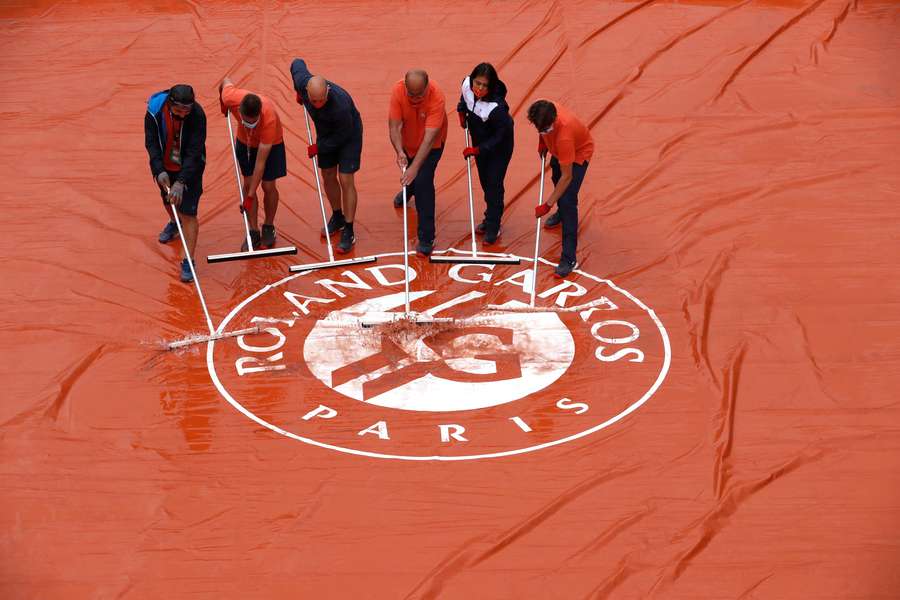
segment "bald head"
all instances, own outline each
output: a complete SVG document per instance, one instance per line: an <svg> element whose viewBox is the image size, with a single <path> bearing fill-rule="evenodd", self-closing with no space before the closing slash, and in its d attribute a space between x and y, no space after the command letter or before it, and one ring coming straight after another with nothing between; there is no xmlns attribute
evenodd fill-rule
<svg viewBox="0 0 900 600"><path fill-rule="evenodd" d="M307 83L306 88L310 103L317 108L321 108L326 103L329 86L325 78L321 76L313 76Z"/></svg>
<svg viewBox="0 0 900 600"><path fill-rule="evenodd" d="M423 95L427 87L429 79L426 71L419 69L415 69L407 72L405 76L405 84L408 94L414 97Z"/></svg>

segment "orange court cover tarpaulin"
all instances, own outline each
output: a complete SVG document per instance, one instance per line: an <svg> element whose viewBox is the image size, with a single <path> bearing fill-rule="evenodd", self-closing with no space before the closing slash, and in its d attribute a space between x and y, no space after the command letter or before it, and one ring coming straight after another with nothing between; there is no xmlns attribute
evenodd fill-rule
<svg viewBox="0 0 900 600"><path fill-rule="evenodd" d="M877 0L453 2L52 2L37 0L0 5L2 110L3 384L0 424L0 597L8 599L138 598L879 599L900 598L900 348L900 236L900 3ZM455 120L461 80L482 60L494 64L506 86L516 134L500 243L480 250L519 256L522 264L453 266L410 256L412 310L457 321L427 325L359 327L359 315L404 311L402 212L391 203L401 179L387 132L390 90L408 69L423 68L446 95L450 132L437 172L437 256L471 250L463 132ZM195 288L177 278L182 246L155 239L166 220L142 144L147 98L177 83L192 84L209 122L196 268L215 328L225 331L259 325L261 332L169 352L165 342L208 332ZM296 57L352 94L365 126L353 257L378 256L378 262L290 274L288 266L328 260L305 127L289 70ZM237 252L244 236L227 127L218 107L217 86L224 76L273 100L284 126L288 176L279 180L278 241L298 248L298 255L207 265L206 255ZM588 126L596 146L579 196L578 269L566 282L552 277L561 247L560 229L541 230L535 312L528 312L541 168L527 106L543 97L563 104ZM484 209L482 190L473 172L476 219ZM409 242L416 245L416 210L411 203Z"/></svg>

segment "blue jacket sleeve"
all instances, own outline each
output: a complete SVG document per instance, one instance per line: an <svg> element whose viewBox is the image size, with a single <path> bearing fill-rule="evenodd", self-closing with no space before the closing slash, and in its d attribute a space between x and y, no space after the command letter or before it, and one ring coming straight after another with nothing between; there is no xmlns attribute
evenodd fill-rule
<svg viewBox="0 0 900 600"><path fill-rule="evenodd" d="M145 134L145 146L148 153L150 169L154 179L165 170L163 160L163 155L164 149L160 147L160 135L156 120L149 112L145 112L145 120L144 124Z"/></svg>

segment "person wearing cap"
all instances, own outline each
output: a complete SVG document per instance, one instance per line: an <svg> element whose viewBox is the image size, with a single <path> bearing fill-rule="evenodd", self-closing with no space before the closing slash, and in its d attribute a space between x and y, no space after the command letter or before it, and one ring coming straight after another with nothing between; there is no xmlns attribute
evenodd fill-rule
<svg viewBox="0 0 900 600"><path fill-rule="evenodd" d="M182 259L180 270L180 280L188 284L193 281L189 260L193 261L199 229L197 217L198 204L202 193L202 181L206 158L206 116L201 106L195 102L194 91L190 85L178 84L169 89L155 93L149 97L144 121L145 137L145 146L148 153L151 173L159 189L169 221L158 237L159 243L168 243L178 236L175 210L179 216L190 256Z"/></svg>
<svg viewBox="0 0 900 600"><path fill-rule="evenodd" d="M341 253L349 252L355 241L354 224L357 202L357 193L354 174L360 169L363 131L361 118L352 98L346 90L321 76L312 76L304 60L298 58L293 61L290 68L298 103L304 105L315 125L316 141L308 146L307 153L310 158L317 156L325 193L332 209L332 215L327 224L327 235L333 235L341 231L341 239L336 249Z"/></svg>
<svg viewBox="0 0 900 600"><path fill-rule="evenodd" d="M546 226L550 228L562 223L562 254L554 275L564 279L578 266L576 258L578 221L578 195L595 147L589 130L572 112L560 104L543 99L533 102L528 110L527 117L539 133L538 153L543 157L549 151L554 190L546 201L535 208L535 216L539 218L547 214L554 205L558 205L557 213L547 220Z"/></svg>
<svg viewBox="0 0 900 600"><path fill-rule="evenodd" d="M484 235L484 245L494 244L500 234L501 219L504 209L504 180L514 149L514 122L509 113L509 107L506 101L507 90L505 84L500 80L494 67L488 63L480 63L462 83L460 101L457 108L462 128L468 126L471 137L471 145L463 150L463 158L474 157L486 205L483 221L476 227L476 232Z"/></svg>
<svg viewBox="0 0 900 600"><path fill-rule="evenodd" d="M287 175L286 156L282 125L274 103L268 98L237 87L226 76L220 86L220 109L223 115L233 114L238 122L235 144L235 151L243 177L243 193L252 242L255 249L275 247L276 239L274 221L279 202L279 192L276 185L276 180ZM264 221L261 234L258 225L258 208L257 191L261 185L263 191ZM247 243L244 239L241 252L248 251Z"/></svg>
<svg viewBox="0 0 900 600"><path fill-rule="evenodd" d="M407 199L415 197L418 220L418 236L417 253L426 256L432 254L435 237L435 193L434 176L437 165L442 155L448 128L444 93L429 78L424 70L417 69L408 71L403 79L395 84L391 94L388 120L390 140L395 150L397 166L404 170L400 179L401 186L407 188ZM395 208L402 206L402 190L394 199Z"/></svg>

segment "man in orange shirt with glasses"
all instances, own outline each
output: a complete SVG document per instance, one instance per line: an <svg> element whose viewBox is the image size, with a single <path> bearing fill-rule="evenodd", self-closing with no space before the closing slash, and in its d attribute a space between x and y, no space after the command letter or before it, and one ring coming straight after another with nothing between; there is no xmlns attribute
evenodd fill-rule
<svg viewBox="0 0 900 600"><path fill-rule="evenodd" d="M407 72L405 78L395 84L391 94L389 114L389 132L391 142L396 152L398 167L407 169L401 177L401 186L407 186L407 199L415 197L418 219L418 236L417 253L428 257L433 251L435 232L434 216L435 212L435 195L434 176L437 165L442 155L448 127L444 93L429 78L425 70L412 70ZM394 199L395 208L402 206L402 190Z"/></svg>
<svg viewBox="0 0 900 600"><path fill-rule="evenodd" d="M538 100L529 107L527 118L539 132L539 153L542 157L549 151L551 155L550 163L554 188L549 198L535 209L535 216L539 218L547 214L554 205L558 204L558 212L548 219L545 226L549 228L562 223L562 254L554 275L564 279L578 266L576 258L578 221L578 194L594 149L593 139L587 127L570 111L561 105L547 100Z"/></svg>
<svg viewBox="0 0 900 600"><path fill-rule="evenodd" d="M273 248L276 240L274 221L279 201L279 194L275 181L287 174L285 149L282 125L274 104L270 99L236 87L229 78L225 77L220 87L220 109L225 116L230 111L238 121L235 148L237 159L244 177L243 191L247 206L247 213L253 247ZM258 212L257 189L261 185L263 190L265 218L261 235L258 226ZM242 253L248 250L245 240L241 249Z"/></svg>

